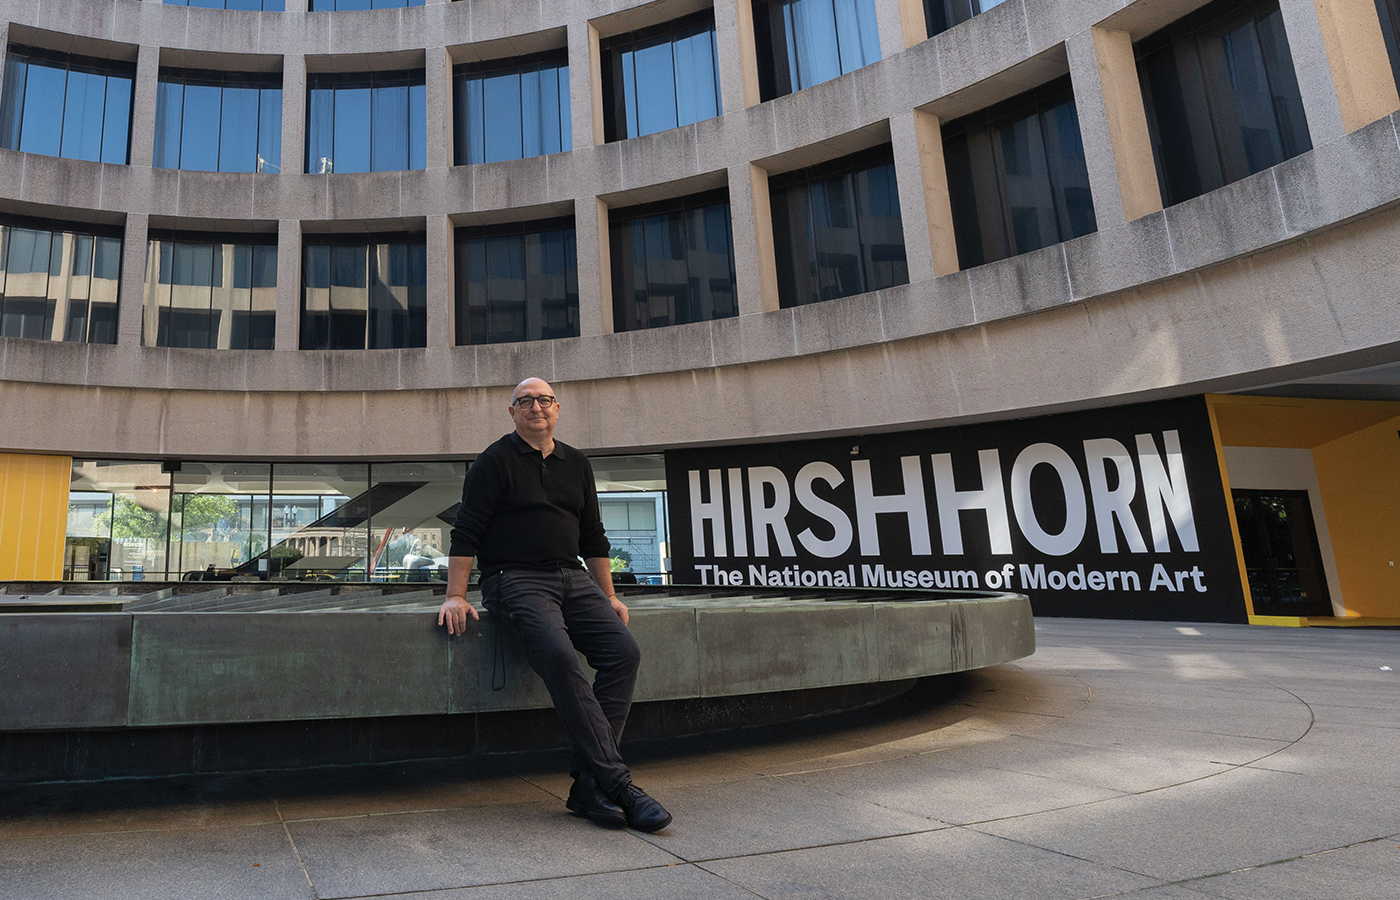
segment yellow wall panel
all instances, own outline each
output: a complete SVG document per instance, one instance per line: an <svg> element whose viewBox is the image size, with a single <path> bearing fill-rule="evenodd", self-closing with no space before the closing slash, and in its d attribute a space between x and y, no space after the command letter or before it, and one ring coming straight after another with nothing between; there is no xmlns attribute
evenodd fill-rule
<svg viewBox="0 0 1400 900"><path fill-rule="evenodd" d="M1323 496L1339 580L1348 616L1400 617L1400 434L1400 416L1313 448L1313 454L1319 486Z"/></svg>
<svg viewBox="0 0 1400 900"><path fill-rule="evenodd" d="M57 580L62 577L71 459L66 457L13 454L0 454L0 580Z"/></svg>

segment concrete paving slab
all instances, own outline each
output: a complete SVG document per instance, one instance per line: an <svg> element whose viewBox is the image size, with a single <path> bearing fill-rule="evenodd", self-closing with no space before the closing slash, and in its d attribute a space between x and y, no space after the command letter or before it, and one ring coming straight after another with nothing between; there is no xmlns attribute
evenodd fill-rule
<svg viewBox="0 0 1400 900"><path fill-rule="evenodd" d="M1400 788L1400 765L1394 765L1396 749L1400 744L1400 729L1356 725L1344 726L1327 723L1315 723L1304 740L1254 764L1258 768L1302 774L1311 774L1344 777L1379 787ZM1400 804L1400 792L1397 792L1396 802Z"/></svg>
<svg viewBox="0 0 1400 900"><path fill-rule="evenodd" d="M1378 829L1388 833L1400 830L1400 806L1394 793L1378 794L1374 787L1343 779L1309 777L1244 768L1166 790L1122 797L1089 806L979 825L978 830L1168 881L1174 881L1286 860L1375 837Z"/></svg>
<svg viewBox="0 0 1400 900"><path fill-rule="evenodd" d="M883 900L926 900L931 897L955 900L996 897L1033 897L1042 900L1104 896L1156 883L1150 879L1008 841L983 839L965 830L957 829L900 837L880 842L818 848L764 857L725 860L706 864L708 869L766 898L841 898L878 895ZM878 894L867 893L866 886L878 882Z"/></svg>
<svg viewBox="0 0 1400 900"><path fill-rule="evenodd" d="M871 798L838 796L800 778L764 778L740 782L694 786L687 791L660 797L677 822L665 831L645 838L678 858L691 861L866 840L945 826L922 815L884 807Z"/></svg>
<svg viewBox="0 0 1400 900"><path fill-rule="evenodd" d="M255 897L271 900L298 900L315 897L281 824L224 828L184 828L110 834L67 835L60 841L48 836L10 836L0 844L0 896L38 900L71 900L75 898L120 898L124 900L230 900Z"/></svg>
<svg viewBox="0 0 1400 900"><path fill-rule="evenodd" d="M572 900L616 900L620 898L643 898L647 900L688 900L693 897L711 900L753 900L753 894L698 866L689 864L674 864L666 867L571 877L564 881L552 880L490 885L475 888L394 895L395 900L521 900L555 900L562 895Z"/></svg>
<svg viewBox="0 0 1400 900"><path fill-rule="evenodd" d="M959 825L1075 807L1121 796L1119 791L986 767L972 760L976 752L966 755L948 751L880 763L787 777L793 780L853 801L858 800L942 822Z"/></svg>
<svg viewBox="0 0 1400 900"><path fill-rule="evenodd" d="M1193 881L1188 885L1211 895L1236 900L1274 900L1283 896L1293 900L1371 900L1393 894L1400 881L1400 848L1394 836L1293 859L1278 864L1257 867Z"/></svg>
<svg viewBox="0 0 1400 900"><path fill-rule="evenodd" d="M506 773L496 764L454 760L429 764L321 769L294 778L280 777L270 791L276 795L279 812L287 821L392 813L413 812L556 800L555 796L528 781Z"/></svg>
<svg viewBox="0 0 1400 900"><path fill-rule="evenodd" d="M678 858L624 830L614 832L568 814L560 801L465 809L292 822L287 826L320 898L403 893L577 875L670 864Z"/></svg>

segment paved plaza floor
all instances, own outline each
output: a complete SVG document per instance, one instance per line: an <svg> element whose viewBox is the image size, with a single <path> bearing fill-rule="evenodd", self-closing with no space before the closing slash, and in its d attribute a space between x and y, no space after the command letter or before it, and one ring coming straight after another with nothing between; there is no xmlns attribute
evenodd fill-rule
<svg viewBox="0 0 1400 900"><path fill-rule="evenodd" d="M674 824L656 835L606 830L565 813L569 777L554 770L559 756L513 756L414 764L0 788L0 898L410 898L432 900L503 898L1086 898L1280 900L1394 900L1400 889L1400 631L1232 626L1046 619L1037 622L1038 653L1026 660L924 686L903 702L822 722L633 748L635 778L674 812Z"/></svg>

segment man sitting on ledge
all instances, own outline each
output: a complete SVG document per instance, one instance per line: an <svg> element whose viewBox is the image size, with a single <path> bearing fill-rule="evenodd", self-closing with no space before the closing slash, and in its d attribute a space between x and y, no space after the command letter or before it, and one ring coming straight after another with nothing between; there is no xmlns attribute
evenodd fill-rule
<svg viewBox="0 0 1400 900"><path fill-rule="evenodd" d="M574 780L566 807L609 827L629 826L649 833L666 827L673 818L659 803L634 784L618 748L632 699L641 652L627 628L628 608L615 596L610 572L609 545L602 525L592 467L583 453L552 438L561 406L548 382L528 377L515 388L509 410L516 429L490 445L469 468L450 545L447 595L437 620L455 636L465 632L468 617L478 620L479 614L465 598L473 562L480 559L482 604L521 640L530 666L544 681L557 711L575 743L572 762ZM577 655L582 653L597 675L591 686ZM588 572L577 561L584 557Z"/></svg>

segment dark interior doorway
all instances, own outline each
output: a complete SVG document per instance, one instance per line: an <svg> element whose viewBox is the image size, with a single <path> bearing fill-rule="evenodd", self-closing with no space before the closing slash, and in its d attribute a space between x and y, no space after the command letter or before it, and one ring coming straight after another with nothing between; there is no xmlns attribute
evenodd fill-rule
<svg viewBox="0 0 1400 900"><path fill-rule="evenodd" d="M1233 490L1232 495L1255 615L1306 616L1329 616L1333 614L1307 491L1257 490Z"/></svg>

